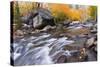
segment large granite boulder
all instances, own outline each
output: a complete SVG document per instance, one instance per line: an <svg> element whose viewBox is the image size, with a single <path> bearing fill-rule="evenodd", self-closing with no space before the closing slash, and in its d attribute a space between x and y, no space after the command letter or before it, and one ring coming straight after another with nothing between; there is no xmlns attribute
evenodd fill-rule
<svg viewBox="0 0 100 67"><path fill-rule="evenodd" d="M22 16L22 21L26 24L27 24L36 29L41 29L48 25L53 26L55 25L53 17L50 11L46 9L42 8L39 8L33 11L27 15L23 17Z"/></svg>
<svg viewBox="0 0 100 67"><path fill-rule="evenodd" d="M46 9L40 8L38 9L37 9L36 13L38 13L38 15L33 18L33 27L39 29L41 29L48 25L53 26L55 25L53 17L50 11Z"/></svg>

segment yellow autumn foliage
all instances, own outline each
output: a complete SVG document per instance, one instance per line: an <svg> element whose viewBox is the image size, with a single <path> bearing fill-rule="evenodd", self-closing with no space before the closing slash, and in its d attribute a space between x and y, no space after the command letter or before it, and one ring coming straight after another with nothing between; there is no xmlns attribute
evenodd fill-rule
<svg viewBox="0 0 100 67"><path fill-rule="evenodd" d="M49 7L51 10L53 15L55 16L57 12L62 12L66 14L68 14L70 8L66 5L64 4L59 4L61 5L57 4L50 4Z"/></svg>
<svg viewBox="0 0 100 67"><path fill-rule="evenodd" d="M69 18L72 20L81 20L82 11L74 9L70 9L70 12L67 14L69 14Z"/></svg>
<svg viewBox="0 0 100 67"><path fill-rule="evenodd" d="M89 15L90 13L91 8L87 9L87 11L84 9L76 9L72 8L67 4L49 4L51 3L47 4L48 5L47 10L49 8L52 13L53 16L57 16L57 14L62 13L66 15L67 17L68 18L72 20L79 20L80 21L85 19L87 14ZM33 11L33 8L35 5L34 6L32 5L36 3L30 2L18 2L19 4L19 6L20 10L19 8L21 16L25 15L31 11L32 9Z"/></svg>
<svg viewBox="0 0 100 67"><path fill-rule="evenodd" d="M65 4L51 4L50 7L51 10L53 15L55 16L58 12L63 12L69 19L74 20L82 20L83 19L82 15L83 17L84 10L80 9L74 9L69 7L69 5Z"/></svg>

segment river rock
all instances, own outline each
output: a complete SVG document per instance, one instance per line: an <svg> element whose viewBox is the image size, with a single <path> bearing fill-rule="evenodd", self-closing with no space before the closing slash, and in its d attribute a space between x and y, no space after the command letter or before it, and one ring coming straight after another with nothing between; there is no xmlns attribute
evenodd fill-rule
<svg viewBox="0 0 100 67"><path fill-rule="evenodd" d="M97 33L97 28L93 27L93 30L92 28L91 33L95 33L93 34Z"/></svg>
<svg viewBox="0 0 100 67"><path fill-rule="evenodd" d="M42 31L49 31L55 29L57 27L48 25L41 30Z"/></svg>
<svg viewBox="0 0 100 67"><path fill-rule="evenodd" d="M95 52L97 52L97 45L94 49Z"/></svg>
<svg viewBox="0 0 100 67"><path fill-rule="evenodd" d="M81 22L79 21L71 21L73 22L69 24L71 25L78 24Z"/></svg>
<svg viewBox="0 0 100 67"><path fill-rule="evenodd" d="M86 45L88 47L92 45L93 45L95 39L96 38L92 37L91 38L87 40Z"/></svg>
<svg viewBox="0 0 100 67"><path fill-rule="evenodd" d="M23 31L19 30L18 29L15 33L15 35L19 36L23 36L24 35Z"/></svg>
<svg viewBox="0 0 100 67"><path fill-rule="evenodd" d="M96 42L95 40L94 45L97 45L97 41Z"/></svg>
<svg viewBox="0 0 100 67"><path fill-rule="evenodd" d="M63 55L58 58L57 63L63 63L67 62L67 57L64 55Z"/></svg>
<svg viewBox="0 0 100 67"><path fill-rule="evenodd" d="M39 29L41 29L48 25L53 26L55 25L53 18L53 17L50 11L42 8L38 8L40 9L37 9L37 13L38 13L33 19L33 27Z"/></svg>
<svg viewBox="0 0 100 67"><path fill-rule="evenodd" d="M72 27L69 27L67 31L69 32L67 33L69 37L70 36L76 36L80 35L89 34L90 32L89 28L87 28L80 26L76 27L70 26Z"/></svg>

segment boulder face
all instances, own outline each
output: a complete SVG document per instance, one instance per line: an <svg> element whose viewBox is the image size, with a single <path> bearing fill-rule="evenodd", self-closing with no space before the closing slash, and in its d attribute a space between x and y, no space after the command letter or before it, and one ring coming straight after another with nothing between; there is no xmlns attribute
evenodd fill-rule
<svg viewBox="0 0 100 67"><path fill-rule="evenodd" d="M37 29L41 29L48 25L53 26L55 25L53 17L50 11L46 9L40 8L38 9L37 9L36 13L38 13L38 15L33 18L33 27Z"/></svg>
<svg viewBox="0 0 100 67"><path fill-rule="evenodd" d="M89 45L87 47L91 46L92 45L93 45L95 39L96 38L92 37L91 38L87 40L86 44Z"/></svg>
<svg viewBox="0 0 100 67"><path fill-rule="evenodd" d="M38 8L36 11L32 12L28 15L24 17L21 18L24 23L27 24L36 29L42 29L46 26L48 25L53 26L55 25L53 17L50 11L46 9L42 8Z"/></svg>
<svg viewBox="0 0 100 67"><path fill-rule="evenodd" d="M33 25L31 25L35 28L40 27L42 24L43 19L42 19L40 15L38 14L37 16L33 18Z"/></svg>

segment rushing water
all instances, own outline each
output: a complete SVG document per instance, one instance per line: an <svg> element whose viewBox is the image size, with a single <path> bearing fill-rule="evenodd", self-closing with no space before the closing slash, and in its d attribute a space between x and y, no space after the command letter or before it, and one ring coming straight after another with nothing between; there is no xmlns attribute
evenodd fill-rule
<svg viewBox="0 0 100 67"><path fill-rule="evenodd" d="M14 65L25 65L40 64L51 64L56 63L54 62L58 59L55 59L55 58L58 53L62 53L64 55L69 56L71 55L69 51L65 51L61 49L66 45L68 45L74 42L75 41L69 40L68 41L67 37L55 38L51 37L51 34L43 33L38 34L40 35L34 36L30 36L14 40L14 43L12 45L14 49L14 52L12 52L12 57L14 61ZM54 59L56 60L53 60Z"/></svg>
<svg viewBox="0 0 100 67"><path fill-rule="evenodd" d="M57 38L52 36L51 34L44 32L40 32L36 34L35 32L35 34L27 35L21 38L17 38L13 40L15 41L11 44L11 58L14 62L14 65L18 66L21 65L34 65L45 64L49 64L62 63L67 61L65 59L67 58L68 61L66 62L70 62L70 59L72 63L74 61L76 62L79 61L75 56L78 55L78 57L80 57L79 52L79 48L82 47L83 49L84 45L84 44L87 39L87 37L95 36L95 35L91 33L92 34L88 33L89 35L82 36L82 34L80 34L80 32L85 34L87 33L83 33L88 31L83 31L83 32L79 30L84 30L88 28L90 28L87 30L91 29L92 24L75 24L77 25L72 25L68 27L73 34L77 33L78 35L71 36L73 37L71 38L67 37L69 38L62 36L64 37L57 37ZM96 60L94 56L90 50L86 50L88 51L86 52L88 55L88 60ZM70 58L71 56L71 59ZM74 56L74 59L73 58Z"/></svg>

